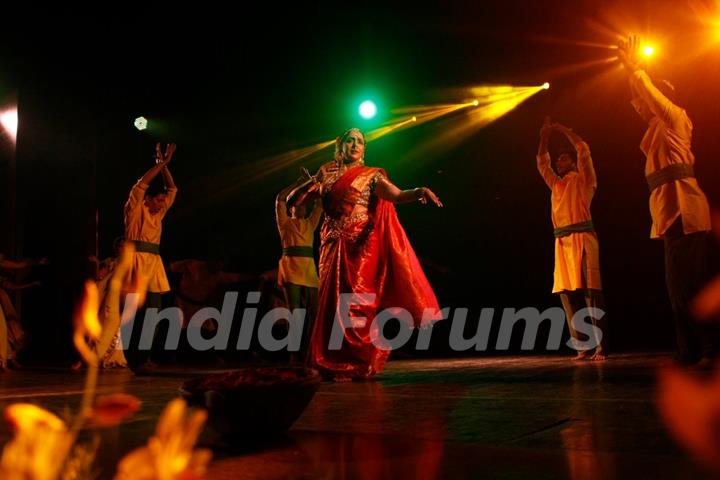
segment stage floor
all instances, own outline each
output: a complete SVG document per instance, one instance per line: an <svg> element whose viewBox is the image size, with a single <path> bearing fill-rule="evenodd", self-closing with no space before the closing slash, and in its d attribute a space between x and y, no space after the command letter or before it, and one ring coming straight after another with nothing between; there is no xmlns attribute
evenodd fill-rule
<svg viewBox="0 0 720 480"><path fill-rule="evenodd" d="M525 356L440 360L391 360L386 371L371 382L324 383L302 416L285 437L259 445L233 449L218 443L210 431L203 435L200 443L215 450L208 479L411 478L415 479L456 478L570 478L574 479L647 478L708 478L668 436L655 409L654 379L658 367L671 359L667 354L629 354L613 356L608 362L574 364L565 356ZM103 431L99 456L103 479L112 478L113 465L126 452L146 442L164 405L177 394L182 381L198 372L191 369L162 369L150 376L136 376L122 370L100 373L99 393L128 392L143 399L141 411L120 426ZM0 374L0 408L17 401L31 401L61 414L67 407L77 409L85 375L67 370L27 369ZM5 424L0 429L0 441L5 442L10 435Z"/></svg>

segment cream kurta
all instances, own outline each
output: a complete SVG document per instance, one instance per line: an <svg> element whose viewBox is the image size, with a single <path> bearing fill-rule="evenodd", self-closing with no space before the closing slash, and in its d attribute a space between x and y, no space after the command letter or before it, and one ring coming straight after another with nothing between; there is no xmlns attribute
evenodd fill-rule
<svg viewBox="0 0 720 480"><path fill-rule="evenodd" d="M691 148L692 124L685 110L675 105L658 90L644 71L638 70L633 75L632 79L634 86L655 115L641 143L640 148L646 156L645 176L674 164L683 164L694 165L695 161ZM712 230L708 202L696 179L689 177L667 183L653 190L650 195L650 208L652 219L651 238L662 238L668 229L678 217L682 218L683 231L685 234Z"/></svg>
<svg viewBox="0 0 720 480"><path fill-rule="evenodd" d="M276 204L276 220L283 248L294 247L312 247L314 242L314 233L319 223L322 213L322 208L316 207L308 218L292 218L287 215L286 205L284 201L279 200ZM278 274L278 285L291 284L315 288L318 288L318 277L314 257L287 256L283 255L279 261Z"/></svg>
<svg viewBox="0 0 720 480"><path fill-rule="evenodd" d="M591 220L590 205L597 186L596 178L588 145L584 142L576 145L577 155L577 172L571 171L561 178L554 173L550 165L550 154L537 155L537 167L545 182L552 189L551 202L553 228L558 228ZM553 293L583 289L601 289L601 282L599 260L599 246L596 234L592 232L579 232L555 239L555 264ZM583 275L583 260L585 264L585 275Z"/></svg>
<svg viewBox="0 0 720 480"><path fill-rule="evenodd" d="M173 203L177 192L177 188L168 188L165 206L158 214L151 214L144 203L144 197L148 186L139 181L133 187L125 207L125 237L127 241L141 241L156 244L160 243L162 228L162 221L167 211ZM135 278L140 275L147 280L147 292L158 293L168 292L170 288L161 257L156 254L137 251L134 255L134 261L129 273L131 279Z"/></svg>

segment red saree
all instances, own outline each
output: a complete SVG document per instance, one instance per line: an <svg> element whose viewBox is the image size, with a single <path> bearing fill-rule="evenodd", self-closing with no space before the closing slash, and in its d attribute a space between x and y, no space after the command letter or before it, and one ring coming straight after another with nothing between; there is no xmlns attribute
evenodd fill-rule
<svg viewBox="0 0 720 480"><path fill-rule="evenodd" d="M382 169L359 166L348 169L340 178L324 180L324 199L325 220L321 231L319 305L310 345L310 363L325 375L334 375L364 378L382 371L391 350L378 348L373 341L379 332L374 320L377 313L388 308L400 307L410 312L415 327L440 319L438 302L400 223L393 204L379 198L373 194L375 183L385 174ZM367 304L351 304L343 315L340 294L375 294L374 301ZM330 348L333 328L337 322L342 332L342 342L339 349Z"/></svg>

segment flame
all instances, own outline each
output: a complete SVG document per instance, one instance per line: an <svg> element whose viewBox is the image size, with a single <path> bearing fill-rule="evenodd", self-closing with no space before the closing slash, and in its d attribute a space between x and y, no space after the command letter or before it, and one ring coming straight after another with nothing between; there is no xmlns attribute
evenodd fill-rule
<svg viewBox="0 0 720 480"><path fill-rule="evenodd" d="M99 297L97 285L95 282L88 280L85 284L85 294L81 308L81 319L82 325L81 327L90 338L94 340L99 340L102 330L98 317L99 301Z"/></svg>
<svg viewBox="0 0 720 480"><path fill-rule="evenodd" d="M62 432L66 431L66 425L62 420L52 413L33 404L25 403L18 403L8 406L5 410L5 419L13 428L17 432L21 432L28 431L39 428L55 431Z"/></svg>
<svg viewBox="0 0 720 480"><path fill-rule="evenodd" d="M203 478L208 464L212 456L211 451L204 449L194 449L195 444L207 418L207 414L203 409L188 414L185 401L181 399L175 399L168 404L162 413L158 422L155 436L150 438L146 446L130 452L119 463L115 480L155 480L159 479L178 480L185 478Z"/></svg>
<svg viewBox="0 0 720 480"><path fill-rule="evenodd" d="M97 341L100 337L102 330L98 317L99 302L97 285L92 281L85 282L85 291L79 311L76 315L75 320L75 326L73 340L76 349L86 363L90 365L96 365L98 361L97 355L95 354L88 341L93 342Z"/></svg>

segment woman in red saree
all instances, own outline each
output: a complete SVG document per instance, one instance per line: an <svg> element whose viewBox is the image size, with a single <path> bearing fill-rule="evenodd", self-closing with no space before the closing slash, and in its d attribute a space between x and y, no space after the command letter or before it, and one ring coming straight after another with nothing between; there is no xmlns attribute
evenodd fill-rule
<svg viewBox="0 0 720 480"><path fill-rule="evenodd" d="M336 140L335 161L322 166L317 174L289 195L289 203L300 203L315 195L321 196L325 215L321 233L318 308L311 339L309 362L325 376L340 381L355 378L367 378L382 370L390 353L378 339L378 328L374 321L377 313L386 309L401 308L410 313L414 328L441 319L437 300L399 221L393 204L418 201L424 204L431 202L442 208L442 203L432 191L425 187L402 191L389 181L383 169L364 166L365 140L361 130L352 127ZM342 332L342 341L338 347L338 332ZM348 297L354 294L355 298L349 303Z"/></svg>

